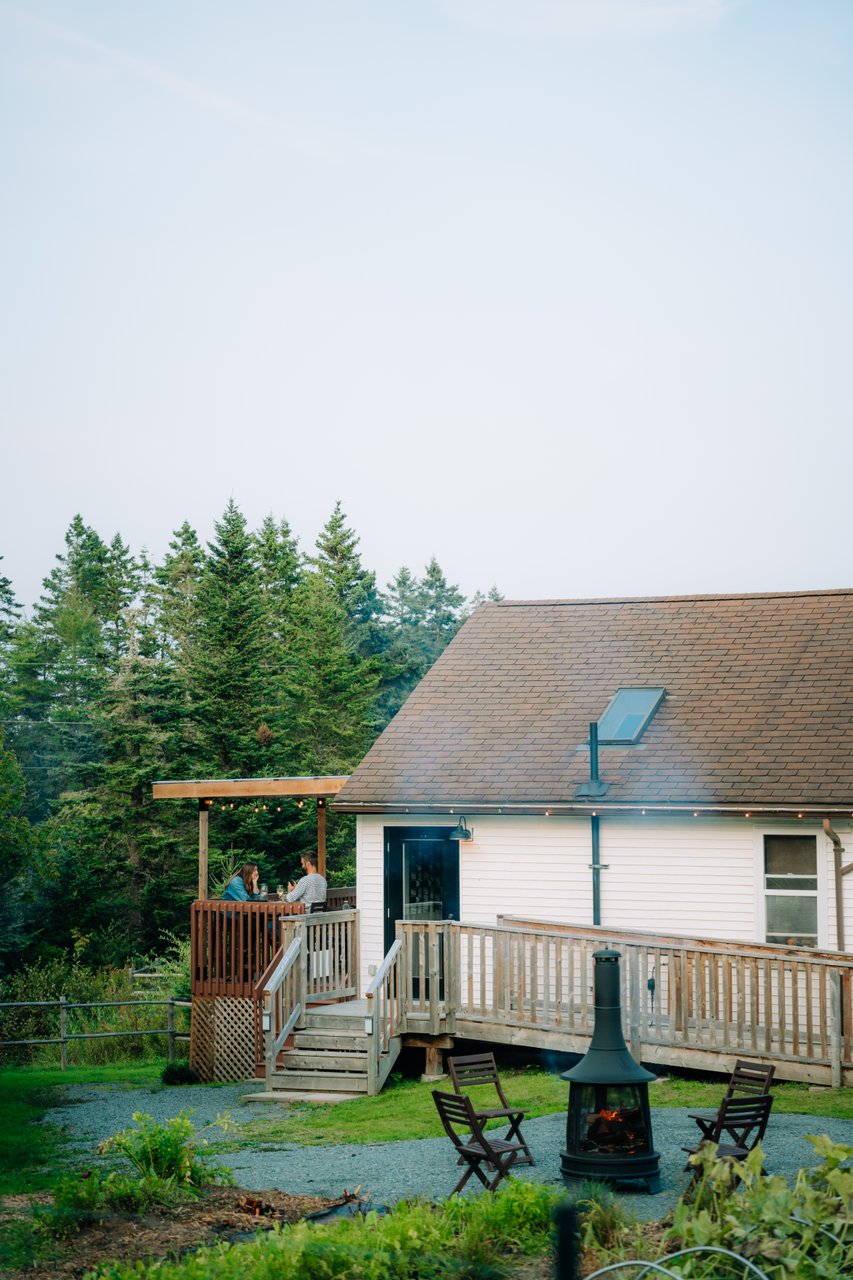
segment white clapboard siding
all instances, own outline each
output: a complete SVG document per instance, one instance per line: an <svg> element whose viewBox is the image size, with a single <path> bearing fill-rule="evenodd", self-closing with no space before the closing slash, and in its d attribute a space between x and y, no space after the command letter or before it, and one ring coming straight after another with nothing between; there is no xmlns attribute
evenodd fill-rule
<svg viewBox="0 0 853 1280"><path fill-rule="evenodd" d="M817 835L819 947L830 948L836 945L833 852L819 822L771 822L741 818L605 814L600 818L601 880L601 922L604 926L745 941L763 941L763 833L773 831ZM460 920L493 925L500 914L577 924L592 924L591 822L586 816L516 817L464 813L475 839L460 845ZM369 966L378 965L383 957L384 867L383 835L385 827L447 827L455 817L410 815L359 815L357 849L358 899L361 931L362 989L369 980ZM853 945L853 873L844 884L847 946ZM845 861L853 861L851 823L835 826L846 846Z"/></svg>

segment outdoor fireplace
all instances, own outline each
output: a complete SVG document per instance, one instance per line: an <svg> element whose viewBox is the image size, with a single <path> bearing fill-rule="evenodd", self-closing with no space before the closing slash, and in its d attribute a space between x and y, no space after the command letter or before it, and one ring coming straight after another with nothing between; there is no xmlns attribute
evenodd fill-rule
<svg viewBox="0 0 853 1280"><path fill-rule="evenodd" d="M561 1169L564 1177L596 1178L613 1182L644 1181L652 1194L660 1190L659 1155L653 1150L648 1084L655 1077L640 1066L629 1053L622 1032L619 965L620 953L606 949L594 953L594 992L595 1022L589 1050L579 1064L562 1074L570 1082L565 1149L561 1157Z"/></svg>

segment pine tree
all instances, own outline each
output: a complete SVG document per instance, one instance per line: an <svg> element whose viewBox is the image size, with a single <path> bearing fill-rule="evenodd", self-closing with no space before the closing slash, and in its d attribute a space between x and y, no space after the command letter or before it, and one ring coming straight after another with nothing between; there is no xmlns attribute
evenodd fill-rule
<svg viewBox="0 0 853 1280"><path fill-rule="evenodd" d="M310 562L319 571L337 599L359 652L365 655L378 652L382 644L382 635L378 620L383 606L376 588L376 574L363 568L358 550L359 538L346 522L346 517L338 500L329 519L318 537L316 544L318 554Z"/></svg>
<svg viewBox="0 0 853 1280"><path fill-rule="evenodd" d="M200 608L199 597L205 562L205 555L196 531L185 521L175 532L162 565L154 567L148 590L143 597L152 609L154 630L157 640L157 650L162 657L171 654L179 667L185 665L191 651L197 642L200 624Z"/></svg>
<svg viewBox="0 0 853 1280"><path fill-rule="evenodd" d="M231 499L220 522L215 525L216 541L210 544L199 596L199 643L192 655L191 682L203 764L222 776L251 776L262 768L264 743L259 733L269 716L270 706L267 677L270 667L270 635L257 562L257 549L246 529L246 521Z"/></svg>
<svg viewBox="0 0 853 1280"><path fill-rule="evenodd" d="M28 942L33 930L36 905L29 889L31 880L30 863L34 846L33 833L23 811L25 791L24 782L14 754L5 747L2 729L0 725L0 875L3 885L3 927L0 931L0 972L14 964Z"/></svg>
<svg viewBox="0 0 853 1280"><path fill-rule="evenodd" d="M443 651L463 622L462 611L466 600L457 586L448 584L444 574L434 556L427 566L424 577L421 581L419 593L424 625L433 654L433 660Z"/></svg>
<svg viewBox="0 0 853 1280"><path fill-rule="evenodd" d="M5 723L11 718L13 706L13 673L11 663L11 653L15 632L21 616L21 607L15 597L11 580L0 573L0 733Z"/></svg>
<svg viewBox="0 0 853 1280"><path fill-rule="evenodd" d="M362 757L370 734L370 710L376 690L377 675L373 661L362 657L355 648L345 613L331 585L321 572L308 572L293 595L293 633L284 680L292 735L298 750L298 766L303 773L333 774L349 772Z"/></svg>

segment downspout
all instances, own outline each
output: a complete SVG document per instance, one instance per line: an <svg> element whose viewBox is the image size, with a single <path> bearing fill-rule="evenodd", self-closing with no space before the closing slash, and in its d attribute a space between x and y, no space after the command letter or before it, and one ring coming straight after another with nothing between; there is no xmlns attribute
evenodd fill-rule
<svg viewBox="0 0 853 1280"><path fill-rule="evenodd" d="M599 829L600 817L594 813L591 817L591 840L592 860L591 864L592 874L592 894L593 926L599 926L601 922L601 888L600 884L602 867L600 861L600 834Z"/></svg>
<svg viewBox="0 0 853 1280"><path fill-rule="evenodd" d="M842 860L844 849L839 836L832 827L830 818L823 818L822 823L824 831L833 844L834 856L834 872L836 923L836 934L837 950L845 951L844 913L843 904L843 877L853 870L853 862L843 865Z"/></svg>
<svg viewBox="0 0 853 1280"><path fill-rule="evenodd" d="M591 814L591 853L593 926L599 926L601 922L601 878L600 845L600 817L596 814ZM600 789L598 750L598 722L591 722L589 727L590 741L590 791L594 794Z"/></svg>

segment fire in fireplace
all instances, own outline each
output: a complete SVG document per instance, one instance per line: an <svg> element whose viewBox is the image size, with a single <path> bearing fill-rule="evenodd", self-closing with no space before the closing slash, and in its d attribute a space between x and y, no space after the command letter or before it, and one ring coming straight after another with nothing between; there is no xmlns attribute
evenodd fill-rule
<svg viewBox="0 0 853 1280"><path fill-rule="evenodd" d="M653 1149L648 1084L655 1077L636 1062L626 1047L622 1030L619 969L620 952L605 949L594 954L594 985L595 1023L589 1050L579 1064L562 1075L570 1082L566 1142L561 1158L562 1175L569 1177L597 1178L615 1183L643 1181L652 1194L660 1189L659 1156Z"/></svg>

